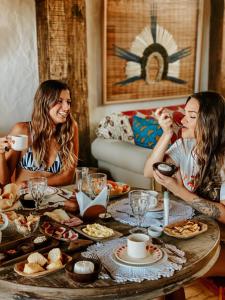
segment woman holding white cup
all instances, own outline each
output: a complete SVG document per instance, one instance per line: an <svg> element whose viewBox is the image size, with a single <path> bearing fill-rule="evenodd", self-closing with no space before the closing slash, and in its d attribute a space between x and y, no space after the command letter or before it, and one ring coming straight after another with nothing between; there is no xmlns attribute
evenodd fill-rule
<svg viewBox="0 0 225 300"><path fill-rule="evenodd" d="M66 83L56 80L48 80L40 84L34 98L34 104L31 121L16 123L12 129L8 136L0 138L0 184L4 185L10 182L12 174L15 172L15 182L19 184L26 182L32 177L43 176L47 178L48 184L53 186L70 184L72 182L78 157L78 127L71 114L71 99L69 87Z"/></svg>

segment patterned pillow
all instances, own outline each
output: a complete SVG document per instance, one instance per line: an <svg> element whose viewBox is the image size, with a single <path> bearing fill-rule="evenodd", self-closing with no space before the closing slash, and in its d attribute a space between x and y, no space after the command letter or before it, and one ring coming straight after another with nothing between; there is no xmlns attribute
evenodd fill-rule
<svg viewBox="0 0 225 300"><path fill-rule="evenodd" d="M133 123L132 127L134 135L135 144L136 144L142 147L153 149L163 132L161 128L156 119L152 118L147 119L136 116L134 116L133 119Z"/></svg>
<svg viewBox="0 0 225 300"><path fill-rule="evenodd" d="M98 127L96 131L96 133L98 137L102 137L106 139L114 139L132 143L134 144L134 138L133 133L128 117L124 115L121 113L114 113L110 115L103 118L100 122Z"/></svg>

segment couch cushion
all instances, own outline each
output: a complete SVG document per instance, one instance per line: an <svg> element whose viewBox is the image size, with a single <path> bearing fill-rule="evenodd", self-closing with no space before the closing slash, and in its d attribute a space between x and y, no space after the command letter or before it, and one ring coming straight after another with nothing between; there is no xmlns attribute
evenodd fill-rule
<svg viewBox="0 0 225 300"><path fill-rule="evenodd" d="M132 127L134 135L135 144L140 146L143 147L153 149L163 132L162 128L161 128L156 119L152 118L147 119L140 117L139 118L137 115L133 117Z"/></svg>
<svg viewBox="0 0 225 300"><path fill-rule="evenodd" d="M111 139L96 138L93 142L91 146L91 151L93 156L98 160L109 162L114 165L127 170L132 171L136 173L143 174L144 166L148 156L152 150L145 148L136 145Z"/></svg>
<svg viewBox="0 0 225 300"><path fill-rule="evenodd" d="M113 114L105 116L100 122L98 127L96 131L96 133L98 137L102 137L106 139L111 139L124 141L125 142L134 143L134 138L133 133L128 117L124 115L121 113L113 113Z"/></svg>

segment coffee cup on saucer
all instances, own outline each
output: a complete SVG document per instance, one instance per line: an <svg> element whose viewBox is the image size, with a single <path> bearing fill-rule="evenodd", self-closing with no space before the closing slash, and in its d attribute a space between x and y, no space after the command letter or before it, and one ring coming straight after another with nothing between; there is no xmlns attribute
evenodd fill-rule
<svg viewBox="0 0 225 300"><path fill-rule="evenodd" d="M145 234L139 233L136 233L129 235L127 239L127 255L133 258L144 258L148 255L147 246L149 244L150 240L149 236Z"/></svg>
<svg viewBox="0 0 225 300"><path fill-rule="evenodd" d="M16 135L10 136L11 140L12 146L11 146L13 150L17 151L21 151L26 149L28 146L28 136L23 134L19 134L21 135Z"/></svg>

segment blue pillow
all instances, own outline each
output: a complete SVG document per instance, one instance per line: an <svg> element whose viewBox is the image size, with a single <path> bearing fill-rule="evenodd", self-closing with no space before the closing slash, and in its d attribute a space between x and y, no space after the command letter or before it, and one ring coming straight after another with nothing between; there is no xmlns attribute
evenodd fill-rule
<svg viewBox="0 0 225 300"><path fill-rule="evenodd" d="M158 123L156 119L152 118L147 119L138 117L139 116L134 116L133 119L132 129L133 129L135 144L136 144L142 147L153 149L161 136L163 132L163 131Z"/></svg>

